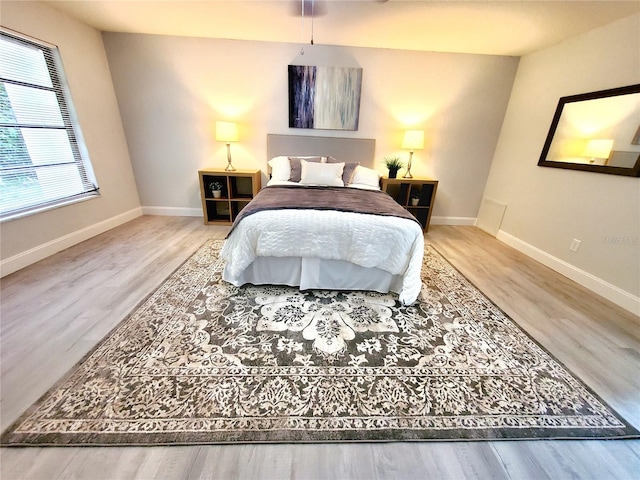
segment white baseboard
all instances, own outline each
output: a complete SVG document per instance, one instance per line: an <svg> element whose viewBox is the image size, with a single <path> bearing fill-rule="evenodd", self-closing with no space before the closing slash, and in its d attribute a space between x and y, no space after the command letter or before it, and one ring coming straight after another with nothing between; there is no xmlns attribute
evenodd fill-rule
<svg viewBox="0 0 640 480"><path fill-rule="evenodd" d="M136 208L129 211L87 227L33 248L26 251L3 260L0 263L0 276L3 277L54 254L88 239L98 235L143 215L142 208Z"/></svg>
<svg viewBox="0 0 640 480"><path fill-rule="evenodd" d="M517 238L512 235L500 230L497 235L497 239L545 265L546 266L567 277L588 289L636 315L640 315L640 298L633 295L595 276L572 265L545 252Z"/></svg>
<svg viewBox="0 0 640 480"><path fill-rule="evenodd" d="M202 217L204 212L199 208L167 207L161 207L143 206L142 209L143 214L148 215L171 216L181 216ZM453 225L474 226L476 222L476 217L444 217L432 216L430 224L436 225Z"/></svg>
<svg viewBox="0 0 640 480"><path fill-rule="evenodd" d="M143 206L142 209L143 214L147 215L168 216L180 216L199 217L203 217L203 213L201 208L168 207L163 207Z"/></svg>
<svg viewBox="0 0 640 480"><path fill-rule="evenodd" d="M432 225L453 225L470 226L474 226L476 222L476 217L448 217L432 216L430 223Z"/></svg>

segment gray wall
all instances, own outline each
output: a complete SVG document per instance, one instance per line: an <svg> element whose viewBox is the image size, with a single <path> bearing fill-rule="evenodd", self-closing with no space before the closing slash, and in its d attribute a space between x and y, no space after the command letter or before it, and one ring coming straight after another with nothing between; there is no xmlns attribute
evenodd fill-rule
<svg viewBox="0 0 640 480"><path fill-rule="evenodd" d="M426 131L426 149L415 152L412 173L440 180L434 215L444 221L465 220L472 224L476 216L519 60L513 57L454 54L305 45L305 56L300 56L300 45L293 44L172 37L167 36L105 33L104 39L142 204L152 213L201 214L196 170L205 167L225 167L226 147L214 139L215 120L233 120L239 123L241 140L231 146L235 168L258 168L266 172L266 134L271 133L376 138L376 159L381 173L387 173L381 163L385 155L396 154L408 159L408 152L400 150L403 129L420 128ZM363 67L363 78L359 128L356 132L288 129L287 68L288 64L307 64Z"/></svg>
<svg viewBox="0 0 640 480"><path fill-rule="evenodd" d="M508 204L499 237L600 292L626 303L628 308L639 313L638 302L640 295L640 179L595 173L539 167L537 164L559 97L640 83L640 15L634 15L543 51L528 55L521 59L513 90L485 192L486 197ZM583 242L577 252L571 252L568 247L575 237Z"/></svg>

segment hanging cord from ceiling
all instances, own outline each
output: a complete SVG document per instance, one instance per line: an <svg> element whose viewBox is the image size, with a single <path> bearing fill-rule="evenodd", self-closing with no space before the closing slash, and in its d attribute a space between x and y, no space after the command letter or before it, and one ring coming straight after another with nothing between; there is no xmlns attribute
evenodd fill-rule
<svg viewBox="0 0 640 480"><path fill-rule="evenodd" d="M313 37L314 35L314 8L315 0L312 0L311 5L311 35L310 44L313 45L314 43Z"/></svg>
<svg viewBox="0 0 640 480"><path fill-rule="evenodd" d="M304 8L305 0L301 0L301 19L302 39L302 43L300 53L300 55L304 55Z"/></svg>
<svg viewBox="0 0 640 480"><path fill-rule="evenodd" d="M309 0L301 0L301 23L302 39L302 43L300 53L300 55L304 55L304 36L305 38L304 27L305 3ZM314 45L314 27L315 5L315 0L311 0L311 32L310 45Z"/></svg>

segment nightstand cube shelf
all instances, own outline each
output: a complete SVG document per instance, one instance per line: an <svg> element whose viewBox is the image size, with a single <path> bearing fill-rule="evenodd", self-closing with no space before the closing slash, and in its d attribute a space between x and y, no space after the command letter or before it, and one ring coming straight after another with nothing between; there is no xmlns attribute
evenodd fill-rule
<svg viewBox="0 0 640 480"><path fill-rule="evenodd" d="M426 233L429 227L432 212L435 201L436 192L438 184L437 180L413 178L411 179L382 177L381 189L386 192L413 215L421 224ZM411 198L417 199L414 206Z"/></svg>
<svg viewBox="0 0 640 480"><path fill-rule="evenodd" d="M229 171L214 169L205 169L198 171L204 219L204 224L231 225L238 214L261 189L261 170L243 170ZM220 198L214 198L211 185L216 182L222 184L222 192Z"/></svg>

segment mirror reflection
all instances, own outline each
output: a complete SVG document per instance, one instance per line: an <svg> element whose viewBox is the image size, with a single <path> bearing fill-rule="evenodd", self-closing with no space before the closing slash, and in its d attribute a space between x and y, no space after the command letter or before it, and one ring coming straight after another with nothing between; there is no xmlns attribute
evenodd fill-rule
<svg viewBox="0 0 640 480"><path fill-rule="evenodd" d="M640 84L626 87L560 98L538 165L632 176L640 176Z"/></svg>

